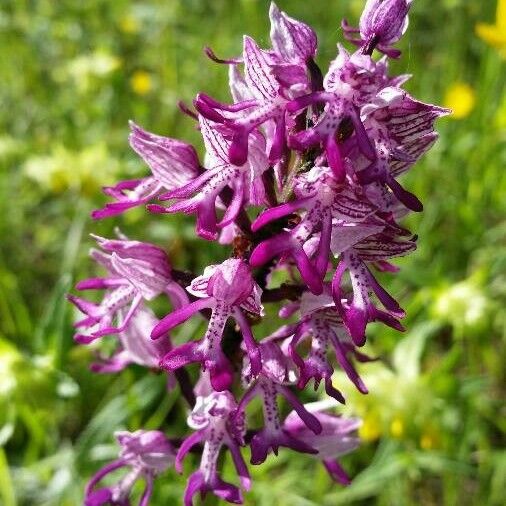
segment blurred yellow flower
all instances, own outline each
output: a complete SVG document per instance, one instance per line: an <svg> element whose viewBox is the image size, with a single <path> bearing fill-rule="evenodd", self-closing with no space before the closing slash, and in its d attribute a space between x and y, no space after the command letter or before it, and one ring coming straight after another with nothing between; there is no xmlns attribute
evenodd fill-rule
<svg viewBox="0 0 506 506"><path fill-rule="evenodd" d="M420 447L425 450L429 450L437 448L439 445L439 439L438 435L434 429L428 429L421 435L420 442Z"/></svg>
<svg viewBox="0 0 506 506"><path fill-rule="evenodd" d="M461 119L467 117L473 109L475 105L475 93L473 88L468 84L461 82L455 82L447 89L444 100L445 107L450 108L454 113L449 117L456 119Z"/></svg>
<svg viewBox="0 0 506 506"><path fill-rule="evenodd" d="M380 421L378 415L374 413L369 413L371 414L366 415L361 426L358 431L359 437L363 440L367 442L371 442L377 440L381 435L381 428Z"/></svg>
<svg viewBox="0 0 506 506"><path fill-rule="evenodd" d="M504 58L506 58L506 0L498 0L496 14L495 24L478 23L476 26L476 32L478 36L488 44L498 49L500 55Z"/></svg>
<svg viewBox="0 0 506 506"><path fill-rule="evenodd" d="M403 436L405 428L404 425L404 421L399 417L395 417L392 421L390 425L390 432L392 436L396 438L400 438Z"/></svg>
<svg viewBox="0 0 506 506"><path fill-rule="evenodd" d="M145 95L151 91L152 87L152 79L150 73L143 71L136 71L133 75L130 80L130 84L132 89L136 94L141 95Z"/></svg>
<svg viewBox="0 0 506 506"><path fill-rule="evenodd" d="M138 21L132 14L128 14L121 18L119 23L119 27L122 32L129 34L134 34L139 32L140 27Z"/></svg>

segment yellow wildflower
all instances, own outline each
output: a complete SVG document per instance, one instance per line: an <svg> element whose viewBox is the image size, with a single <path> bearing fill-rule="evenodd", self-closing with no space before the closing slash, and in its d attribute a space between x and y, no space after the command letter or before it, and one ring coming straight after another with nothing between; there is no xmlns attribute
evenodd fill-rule
<svg viewBox="0 0 506 506"><path fill-rule="evenodd" d="M444 100L444 105L452 110L453 114L449 117L456 119L461 119L467 117L474 108L476 99L474 89L468 84L461 82L455 82L447 89Z"/></svg>
<svg viewBox="0 0 506 506"><path fill-rule="evenodd" d="M498 49L502 57L506 59L506 0L498 0L496 14L495 24L478 23L476 26L476 32L478 36L488 44Z"/></svg>
<svg viewBox="0 0 506 506"><path fill-rule="evenodd" d="M122 32L128 34L134 34L139 32L139 24L136 18L132 14L128 14L121 18L119 23L119 27Z"/></svg>
<svg viewBox="0 0 506 506"><path fill-rule="evenodd" d="M151 91L152 87L152 80L151 76L148 72L140 70L135 72L131 78L130 83L131 87L136 94L141 95L145 95Z"/></svg>
<svg viewBox="0 0 506 506"><path fill-rule="evenodd" d="M361 426L358 431L359 437L363 440L367 442L375 441L379 438L381 434L381 430L380 421L378 415L373 413L369 413L371 414L366 415Z"/></svg>
<svg viewBox="0 0 506 506"><path fill-rule="evenodd" d="M439 435L437 431L434 427L428 427L422 434L420 440L420 445L421 449L426 450L430 450L438 448L440 445L440 440Z"/></svg>
<svg viewBox="0 0 506 506"><path fill-rule="evenodd" d="M398 417L395 417L392 421L390 425L390 431L391 435L395 438L400 438L403 436L405 427L402 418Z"/></svg>

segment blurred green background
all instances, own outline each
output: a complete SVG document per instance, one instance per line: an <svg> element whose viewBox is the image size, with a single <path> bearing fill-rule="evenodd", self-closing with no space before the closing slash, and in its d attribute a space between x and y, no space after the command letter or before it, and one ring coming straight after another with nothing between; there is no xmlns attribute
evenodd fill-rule
<svg viewBox="0 0 506 506"><path fill-rule="evenodd" d="M204 58L202 47L207 43L221 56L238 54L243 32L253 36L265 47L268 43L268 1L245 0L86 0L1 0L0 15L0 505L80 505L84 481L116 451L110 434L117 429L157 428L165 420L173 435L184 434L184 407L176 393L165 394L163 377L132 367L118 376L96 376L87 370L93 354L87 347L73 345L71 324L76 315L64 297L76 280L95 271L87 258L91 232L109 236L116 224L130 236L159 243L168 249L176 266L199 269L212 259L224 258L227 252L194 237L192 220L147 216L142 208L103 223L92 223L88 212L106 202L99 188L122 178L141 177L148 171L127 145L128 118L157 133L199 142L191 120L178 112L178 99L189 101L200 89L225 100L227 71ZM373 328L370 351L383 357L380 362L363 366L362 373L372 394L361 397L350 390L346 412L364 417L362 449L342 460L355 479L349 488L333 485L318 462L286 451L253 470L254 488L246 497L246 504L303 506L353 504L403 505L505 505L506 475L504 388L506 273L506 88L506 1L497 19L495 0L415 1L409 30L402 43L403 57L391 70L415 75L406 87L419 99L454 107L455 116L438 122L441 141L407 177L404 185L421 196L426 212L409 218L409 226L420 235L418 252L399 262L403 271L387 284L408 311L405 336L380 328ZM334 55L343 15L356 24L363 0L306 2L279 0L278 6L315 27L320 39L319 62L323 70ZM180 505L185 478L169 472L158 480L153 505Z"/></svg>

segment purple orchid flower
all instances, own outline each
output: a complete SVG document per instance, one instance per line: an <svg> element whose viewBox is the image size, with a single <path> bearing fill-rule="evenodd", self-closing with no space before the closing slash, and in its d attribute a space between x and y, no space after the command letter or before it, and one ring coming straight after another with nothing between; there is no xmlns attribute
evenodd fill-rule
<svg viewBox="0 0 506 506"><path fill-rule="evenodd" d="M227 391L215 392L207 387L205 394L197 397L196 405L188 418L188 425L196 431L183 442L177 454L175 465L177 472L182 473L182 462L186 454L198 443L203 443L204 447L199 470L193 473L189 478L184 499L185 506L192 506L194 494L200 493L202 500L210 492L228 502L241 505L243 501L241 491L235 486L225 482L219 477L217 469L219 453L224 445L229 449L243 488L249 491L251 482L248 470L241 453L236 437L238 434L244 436L244 424L236 418L232 417L237 405L231 393Z"/></svg>
<svg viewBox="0 0 506 506"><path fill-rule="evenodd" d="M200 115L199 120L200 128L206 147L210 168L191 181L160 196L160 200L183 199L167 208L157 205L147 206L153 212L172 213L181 211L185 213L197 213L197 234L209 240L215 240L218 234L218 230L232 224L246 203L261 204L263 194L261 176L268 167L268 162L265 153L265 139L259 134L250 135L250 155L248 161L240 167L230 164L228 160L228 152L230 143L210 122ZM216 213L216 208L218 200L223 191L227 187L232 190L232 197L221 221L217 224Z"/></svg>
<svg viewBox="0 0 506 506"><path fill-rule="evenodd" d="M245 346L253 365L254 374L258 373L261 367L260 353L243 310L259 315L264 312L260 301L261 289L253 280L250 269L244 261L239 259L229 259L219 265L207 267L203 275L195 278L187 290L199 299L165 316L153 329L151 335L153 339L157 339L171 329L189 319L194 313L211 307L212 311L206 334L202 340L181 345L169 352L161 361L161 367L168 370L174 370L193 362L201 362L204 368L209 370L213 388L219 392L230 387L233 377L233 371L229 362L221 349L220 342L227 320L232 317L240 328Z"/></svg>
<svg viewBox="0 0 506 506"><path fill-rule="evenodd" d="M362 346L365 342L365 329L368 322L378 320L400 331L405 330L397 319L405 317L405 313L398 303L377 281L367 266L366 261L373 262L407 254L416 248L416 242L412 240L397 241L393 239L385 232L368 237L352 247L341 252L340 259L332 281L332 291L335 304L356 346ZM345 271L349 272L353 295L351 302L343 301L341 285ZM374 293L387 311L379 310L370 299L370 293Z"/></svg>
<svg viewBox="0 0 506 506"><path fill-rule="evenodd" d="M413 0L368 0L361 17L358 29L352 27L344 20L342 24L345 36L348 40L356 45L361 47L363 52L370 55L375 48L392 58L397 58L401 55L400 51L391 47L391 45L399 41L402 36L406 31L408 26L408 13Z"/></svg>
<svg viewBox="0 0 506 506"><path fill-rule="evenodd" d="M230 163L240 166L244 165L248 158L248 138L258 127L263 126L266 132L269 143L267 147L269 163L276 163L282 157L286 144L286 128L285 105L293 93L298 94L307 89L309 82L307 76L307 62L316 56L317 46L317 36L310 27L288 16L272 2L270 9L272 51L261 50L252 38L245 36L243 49L244 75L241 85L242 93L231 92L236 102L232 105L221 104L204 94L198 94L195 104L198 111L207 118L223 125L232 139L228 152Z"/></svg>
<svg viewBox="0 0 506 506"><path fill-rule="evenodd" d="M355 434L362 422L356 418L346 418L329 414L325 410L334 405L328 401L322 401L306 404L306 408L317 418L322 427L322 431L316 435L303 424L294 410L287 416L283 424L284 431L293 437L316 449L317 453L311 455L311 457L321 460L333 480L347 486L350 482L349 477L336 459L355 450L360 445L360 440Z"/></svg>
<svg viewBox="0 0 506 506"><path fill-rule="evenodd" d="M343 181L346 175L345 163L340 143L335 140L343 137L344 127L350 122L353 126L359 148L368 159L374 160L376 156L374 149L368 137L360 116L360 109L365 105L382 89L390 83L386 72L388 67L383 59L376 63L370 56L357 53L350 55L342 46L338 44L338 56L331 64L323 82L324 90L316 92L296 98L286 105L287 111L293 113L318 103L325 103L325 109L314 126L290 136L289 146L299 151L303 151L320 144L324 146L328 164L334 172L339 182Z"/></svg>
<svg viewBox="0 0 506 506"><path fill-rule="evenodd" d="M324 380L326 393L337 401L342 403L346 402L340 392L332 386L332 377L334 370L327 357L329 350L329 346L333 348L337 362L360 392L366 394L368 390L347 356L352 355L361 362L375 360L357 351L336 309L329 287L325 286L326 290L322 295L316 296L307 292L302 295L300 304L301 320L290 343L289 348L290 355L300 370L298 384L298 388L304 388L310 380L314 378L314 389L318 388L320 381ZM309 338L311 345L308 356L303 359L296 350L300 343Z"/></svg>
<svg viewBox="0 0 506 506"><path fill-rule="evenodd" d="M166 253L160 248L151 244L125 239L110 240L97 236L93 236L103 251L92 249L90 253L92 258L106 269L109 274L104 278L92 278L79 282L76 286L77 290L105 289L106 293L101 302L96 304L70 294L68 298L86 317L73 325L79 329L86 328L87 334L80 331L73 337L78 343L87 344L100 337L125 331L128 327L133 316L143 301L150 301L162 293L166 293L177 305L184 305L188 300L186 294L171 278L171 267ZM117 320L116 326L113 320Z"/></svg>
<svg viewBox="0 0 506 506"><path fill-rule="evenodd" d="M248 137L258 127L269 121L273 121L275 125L273 139L269 152L269 162L275 162L280 158L285 145L285 105L288 101L281 93L281 86L274 75L272 66L276 64L275 58L269 53L260 49L256 43L251 37L245 36L243 49L244 71L245 81L252 98L232 105L221 104L204 94L199 94L194 102L197 109L203 116L218 123L222 123L230 133L232 140L228 152L228 156L231 164L241 166L245 164L248 158Z"/></svg>
<svg viewBox="0 0 506 506"><path fill-rule="evenodd" d="M405 172L430 148L437 138L437 134L434 130L434 123L436 119L448 114L449 110L415 100L406 92L398 88L389 87L382 90L371 103L364 107L362 112L365 117L365 126L369 136L373 141L377 157L373 162L369 162L365 168L356 173L361 184L366 185L373 183L378 183L388 186L398 200L409 209L419 212L423 210L423 206L415 195L407 191L397 182L395 178Z"/></svg>
<svg viewBox="0 0 506 506"><path fill-rule="evenodd" d="M338 182L329 167L315 167L299 177L295 188L296 200L267 210L259 216L252 225L252 230L256 231L273 221L287 216L301 209L306 209L306 213L295 227L260 243L251 254L250 264L254 266L262 265L277 255L288 255L294 260L304 281L314 294L322 294L323 286L322 282L327 270L329 256L335 221L350 223L364 221L375 212L376 208L369 201ZM312 262L304 247L315 233L320 233Z"/></svg>
<svg viewBox="0 0 506 506"><path fill-rule="evenodd" d="M96 303L74 296L68 297L86 317L77 323L76 341L87 344L104 335L117 334L117 351L91 367L98 372L117 372L130 363L164 370L177 380L192 410L187 423L196 431L183 441L174 462L181 473L183 457L191 450L203 449L199 469L189 476L183 504L191 506L195 496L211 493L231 503L243 503L242 491L250 488L250 477L239 448L250 444L252 464L260 464L284 446L321 460L333 479L347 485L349 478L335 459L359 446L355 433L360 421L332 415L327 409L345 400L332 383L335 366L341 368L361 394L368 392L354 364L374 360L361 352L368 324L376 320L402 332L403 309L373 276L373 270L394 274L399 270L390 260L414 251L417 238L401 224L406 214L422 210L422 203L398 181L436 141L435 121L450 111L414 99L402 87L410 75L389 76L389 58L401 55L394 47L406 29L411 0L368 0L358 28L343 24L345 37L359 47L353 54L340 47L326 74L316 65L317 36L309 26L288 16L272 3L269 11L271 48L260 48L253 39L245 35L241 57L220 59L207 47L204 52L216 62L228 65L231 103L222 103L200 92L194 102L197 113L184 105L180 108L197 122L206 150L201 167L194 148L183 142L154 135L131 123L130 144L151 168L151 177L122 182L104 191L115 200L93 214L97 218L111 216L144 203L154 213L182 213L195 215L198 236L232 247L227 261L206 267L202 275L171 268L165 252L156 246L126 239L108 240L97 237L101 250L92 250L92 257L107 270L106 276L80 282L77 289L105 289L103 301ZM174 451L162 433L140 432L121 437L121 457L98 472L88 485L85 504L128 506L133 484L141 477L147 482L140 506L147 506L154 477L174 461ZM173 347L169 331L199 312L209 321L203 338ZM262 303L282 303L277 316L288 319L274 332L257 343L250 328L265 316ZM219 474L220 451L227 446L243 487L225 482ZM246 407L257 396L263 405L263 425L246 431ZM321 383L332 402L304 404L299 396L312 380L316 391ZM172 311L159 321L148 304L164 294L169 300ZM101 478L122 467L131 468L116 485L98 488ZM198 362L203 370L195 386L189 372L180 368ZM277 397L284 397L294 410L283 421ZM374 48L385 54L379 59L372 59ZM235 392L242 397L237 405Z"/></svg>
<svg viewBox="0 0 506 506"><path fill-rule="evenodd" d="M130 123L131 133L129 138L131 147L140 155L150 168L152 175L146 178L122 181L113 187L104 187L103 192L117 201L106 204L104 208L92 212L92 218L99 219L114 216L122 213L127 210L147 203L163 192L169 191L180 187L199 174L199 162L194 147L178 140L153 134L144 130L132 121Z"/></svg>
<svg viewBox="0 0 506 506"><path fill-rule="evenodd" d="M86 486L84 506L102 506L108 504L115 506L130 506L129 496L134 485L141 478L145 480L146 485L138 506L147 506L152 495L154 478L174 464L176 453L170 442L162 432L140 430L132 433L124 431L115 434L117 440L122 449L118 459L110 463L95 474ZM96 488L97 484L107 475L118 469L129 467L129 472L116 484L108 487Z"/></svg>
<svg viewBox="0 0 506 506"><path fill-rule="evenodd" d="M315 453L314 449L286 433L282 428L277 400L278 395L283 396L289 403L312 432L317 433L321 431L320 423L313 415L309 413L287 385L294 379L289 372L294 370L289 357L283 352L278 344L273 340L267 338L260 343L262 358L262 369L257 378L245 393L237 408L235 416L241 418L247 406L255 396L261 396L263 404L264 427L254 435L251 441L251 464L262 464L271 450L276 456L281 446L305 453ZM243 372L243 377L247 380L251 379L251 365L246 362Z"/></svg>

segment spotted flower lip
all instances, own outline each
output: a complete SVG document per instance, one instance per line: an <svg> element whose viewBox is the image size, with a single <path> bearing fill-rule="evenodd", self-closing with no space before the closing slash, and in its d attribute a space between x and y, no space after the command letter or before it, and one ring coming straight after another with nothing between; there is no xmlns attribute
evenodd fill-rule
<svg viewBox="0 0 506 506"><path fill-rule="evenodd" d="M400 331L405 330L397 319L405 317L405 313L398 303L376 280L362 259L359 253L352 248L342 253L340 262L337 267L332 282L332 291L335 304L353 341L356 346L363 346L366 340L365 331L368 322L378 320ZM343 304L341 285L343 275L346 270L349 270L353 294L352 301ZM374 293L387 311L379 310L370 299L370 293Z"/></svg>
<svg viewBox="0 0 506 506"><path fill-rule="evenodd" d="M105 187L103 190L105 194L115 199L115 202L106 204L104 208L92 212L92 216L95 220L118 215L130 209L147 203L163 192L172 190L179 187L198 175L200 166L195 149L190 145L178 140L153 134L143 129L132 121L130 121L131 134L129 138L131 147L146 163L152 172L152 176L140 179L121 181L113 187Z"/></svg>
<svg viewBox="0 0 506 506"><path fill-rule="evenodd" d="M276 339L266 338L260 343L263 367L256 380L251 378L251 365L246 362L243 368L243 377L252 383L239 403L234 416L240 419L244 416L244 410L254 397L258 396L262 398L264 424L264 428L255 434L251 441L251 464L262 464L271 450L276 456L281 446L305 453L315 453L316 450L284 432L281 426L280 414L277 399L278 395L284 397L311 431L318 433L322 430L319 421L306 410L304 406L288 386L290 379L289 371L291 359L282 351Z"/></svg>
<svg viewBox="0 0 506 506"><path fill-rule="evenodd" d="M146 485L138 506L147 506L152 495L154 478L174 464L176 456L175 450L164 434L159 431L150 431L140 430L132 433L125 431L115 433L116 439L121 447L121 451L118 459L110 463L97 472L87 484L84 502L85 506L101 506L107 504L130 505L129 496L136 481L142 478ZM107 475L121 468L131 468L124 478L112 486L96 488L99 482Z"/></svg>
<svg viewBox="0 0 506 506"><path fill-rule="evenodd" d="M151 333L152 338L156 339L183 322L202 309L210 308L212 312L205 336L201 341L189 342L175 348L162 358L160 365L163 369L174 370L193 362L200 362L205 369L209 369L212 385L219 392L230 387L233 377L232 367L221 349L220 342L228 319L232 317L240 328L247 351L252 363L253 373L257 374L261 367L260 353L243 310L258 314L264 312L260 301L261 289L252 279L250 268L242 259L229 259L219 265L206 268L203 275L194 280L187 291L199 299L164 317L153 329Z"/></svg>
<svg viewBox="0 0 506 506"><path fill-rule="evenodd" d="M360 392L366 394L368 390L349 359L350 354L360 361L374 360L362 354L357 352L354 343L350 338L342 320L337 312L329 287L325 285L325 290L322 295L316 296L306 291L301 298L301 321L297 326L289 347L290 355L299 369L300 373L298 383L298 388L304 388L310 380L314 379L315 390L318 388L320 381L324 380L326 393L340 403L346 402L343 395L332 386L332 378L334 369L328 357L329 347L333 348L336 361ZM297 348L301 342L308 339L312 342L308 356L303 358L297 353Z"/></svg>
<svg viewBox="0 0 506 506"><path fill-rule="evenodd" d="M182 461L191 448L199 443L203 443L204 447L199 470L193 473L189 478L184 499L185 506L192 506L194 494L200 493L202 499L209 492L229 502L236 504L242 503L242 494L238 487L223 481L218 474L218 457L224 445L230 452L242 486L245 490L249 490L251 484L248 470L241 453L236 435L244 433L244 427L240 420L232 416L235 412L237 405L234 398L230 392L224 391L197 397L197 403L188 418L188 425L196 431L183 442L177 454L175 465L178 472L182 473Z"/></svg>

